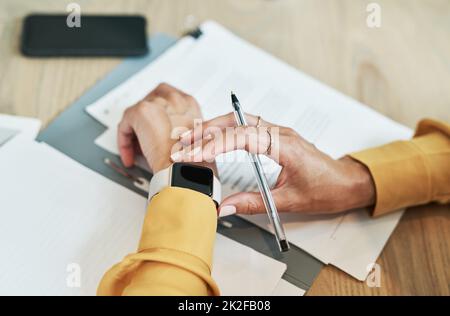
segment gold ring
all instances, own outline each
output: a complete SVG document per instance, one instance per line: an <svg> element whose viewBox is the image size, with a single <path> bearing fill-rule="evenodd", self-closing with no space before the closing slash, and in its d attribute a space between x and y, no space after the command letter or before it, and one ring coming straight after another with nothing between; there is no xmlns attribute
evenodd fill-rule
<svg viewBox="0 0 450 316"><path fill-rule="evenodd" d="M266 130L269 137L269 143L267 148L264 154L267 154L269 156L271 155L272 143L272 136L270 131L270 127L268 127L267 130Z"/></svg>
<svg viewBox="0 0 450 316"><path fill-rule="evenodd" d="M261 117L262 116L258 116L257 119L256 127L259 128L260 127Z"/></svg>

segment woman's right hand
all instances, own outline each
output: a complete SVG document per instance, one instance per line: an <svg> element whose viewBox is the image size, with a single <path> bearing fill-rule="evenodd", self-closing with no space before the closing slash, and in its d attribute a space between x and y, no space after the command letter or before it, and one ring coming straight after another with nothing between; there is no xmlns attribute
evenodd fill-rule
<svg viewBox="0 0 450 316"><path fill-rule="evenodd" d="M254 154L263 154L274 160L281 165L282 169L272 193L279 212L298 212L312 214L337 213L351 209L373 205L375 201L375 187L369 171L365 166L349 157L345 157L335 160L319 150L296 133L293 129L272 124L252 115L245 114L250 127L236 127L234 113L230 113L204 122L202 126L182 135L180 141L185 146L183 150L172 155L172 160L188 162L197 161L210 161L220 154L237 150L245 150ZM220 206L220 215L229 215L234 213L249 214L264 213L265 209L261 196L259 192L242 192L226 197Z"/></svg>

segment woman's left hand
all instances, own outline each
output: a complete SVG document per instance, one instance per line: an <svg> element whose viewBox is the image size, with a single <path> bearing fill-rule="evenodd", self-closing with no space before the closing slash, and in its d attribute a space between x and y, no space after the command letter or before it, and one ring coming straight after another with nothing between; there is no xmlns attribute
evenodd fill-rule
<svg viewBox="0 0 450 316"><path fill-rule="evenodd" d="M141 101L126 110L120 123L118 129L118 145L121 158L123 163L126 167L130 167L134 164L136 155L142 153L146 159L150 167L155 174L158 171L166 168L172 163L170 159L171 152L178 150L177 141L183 132L193 128L195 120L201 120L202 116L197 101L191 96L167 84L162 83Z"/></svg>

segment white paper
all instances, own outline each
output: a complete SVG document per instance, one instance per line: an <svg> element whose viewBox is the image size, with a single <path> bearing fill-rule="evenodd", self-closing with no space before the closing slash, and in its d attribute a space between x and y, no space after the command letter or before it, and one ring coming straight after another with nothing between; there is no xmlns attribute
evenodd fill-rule
<svg viewBox="0 0 450 316"><path fill-rule="evenodd" d="M359 280L365 280L370 269L366 268L371 264L375 263L385 244L398 223L404 211L400 211L375 219L371 217L364 209L336 216L309 216L292 213L286 214L279 214L285 229L288 240L325 263L334 265ZM266 215L262 214L253 216L241 216L269 231L273 232Z"/></svg>
<svg viewBox="0 0 450 316"><path fill-rule="evenodd" d="M14 137L17 133L17 131L9 129L3 128L0 127L0 146L2 145Z"/></svg>
<svg viewBox="0 0 450 316"><path fill-rule="evenodd" d="M0 148L0 295L94 295L102 275L125 256L136 251L140 236L145 213L146 199L79 164L46 144L16 138ZM272 292L286 268L285 264L278 262L234 241L218 235L215 248L213 274L222 292L229 295L266 295ZM79 288L76 279L79 272L81 282Z"/></svg>
<svg viewBox="0 0 450 316"><path fill-rule="evenodd" d="M270 122L292 127L303 137L335 159L346 154L398 140L409 139L412 135L412 131L356 101L304 74L235 36L214 22L207 22L202 25L203 36L194 43L188 38L172 47L168 56L158 59L111 93L100 99L89 107L89 113L109 127L108 135L115 135L115 129L125 108L150 91L160 82L165 81L193 95L201 104L204 117L208 119L231 111L230 98L231 89L237 94L245 111L262 117ZM370 218L367 212L361 211L335 216L310 217L297 214L284 214L282 218L289 240L325 263L333 264L360 280L367 276L366 265L374 263L403 213L399 212L377 219ZM257 191L252 169L246 161L243 151L218 157L218 167L223 186L223 196L240 191ZM265 157L262 157L269 182L274 185L280 170L279 166ZM263 228L268 229L266 215L245 217ZM114 152L116 139L112 137L108 141L96 142L104 148ZM231 157L244 157L240 163L228 162Z"/></svg>
<svg viewBox="0 0 450 316"><path fill-rule="evenodd" d="M0 140L0 146L9 139L11 138L5 134L10 135L13 131L14 136L18 136L23 137L27 139L35 139L39 131L41 124L39 120L34 118L24 117L2 114L0 114L0 130L3 130L3 132L0 131L0 134L5 136Z"/></svg>
<svg viewBox="0 0 450 316"><path fill-rule="evenodd" d="M124 256L136 250L143 221L146 199L94 172L86 168L45 144L14 139L0 148L0 250L0 295L94 295L102 275L114 264L121 261ZM67 280L79 270L81 274L81 287L67 287Z"/></svg>
<svg viewBox="0 0 450 316"><path fill-rule="evenodd" d="M217 283L223 296L266 296L271 295L287 268L285 264L273 259L258 252L249 247L239 244L223 235L217 234L216 243L214 250L213 267L212 276Z"/></svg>
<svg viewBox="0 0 450 316"><path fill-rule="evenodd" d="M159 83L151 78L157 73L160 80L164 80L164 72L169 68L173 69L177 65L178 57L181 53L181 55L196 42L192 37L187 37L179 40L175 48L169 48L166 52L136 74L121 84L119 89L114 89L106 95L101 103L86 107L87 112L97 119L101 123L106 126L111 127L120 121L123 112L125 108L139 101Z"/></svg>
<svg viewBox="0 0 450 316"><path fill-rule="evenodd" d="M305 294L305 290L302 289L283 279L281 279L272 293L271 296L302 296Z"/></svg>

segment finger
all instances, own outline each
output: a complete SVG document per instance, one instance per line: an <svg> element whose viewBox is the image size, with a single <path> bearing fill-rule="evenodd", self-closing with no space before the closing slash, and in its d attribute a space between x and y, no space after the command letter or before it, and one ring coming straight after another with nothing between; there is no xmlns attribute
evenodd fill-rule
<svg viewBox="0 0 450 316"><path fill-rule="evenodd" d="M220 133L215 133L210 140L205 143L202 148L196 147L188 151L180 152L174 159L181 161L190 161L194 158L194 161L213 161L217 156L221 154L238 150L244 150L253 154L262 154L266 155L275 161L281 164L279 147L281 146L280 141L286 137L280 138L278 127L270 127L270 132L268 127L262 127L258 128L249 126L247 127L238 127L222 129Z"/></svg>
<svg viewBox="0 0 450 316"><path fill-rule="evenodd" d="M129 116L125 115L124 116L118 127L118 146L121 159L125 167L130 167L134 164L136 145L136 136L132 127Z"/></svg>
<svg viewBox="0 0 450 316"><path fill-rule="evenodd" d="M205 139L201 139L191 145L186 147L179 140L173 148L171 152L171 157L170 157L173 162L203 162L207 160L203 160L201 155L198 155L201 151L204 146L211 138L207 138ZM214 158L206 162L214 162Z"/></svg>
<svg viewBox="0 0 450 316"><path fill-rule="evenodd" d="M217 130L223 129L227 127L236 127L236 121L234 112L230 112L230 113L223 115L217 117L210 120L204 122L192 130L188 131L182 135L181 134L180 140L183 144L188 145L196 141L201 138L213 133ZM249 126L256 126L258 123L258 116L253 115L245 113L245 117ZM259 118L259 126L274 126L273 124L265 121Z"/></svg>
<svg viewBox="0 0 450 316"><path fill-rule="evenodd" d="M235 213L249 215L264 213L266 212L265 206L262 199L260 192L244 192L234 194L224 199L221 204L219 208L219 216L221 217L231 215ZM287 211L285 204L285 200L282 193L279 189L274 189L276 190L272 190L272 195L278 210L281 212L283 211Z"/></svg>
<svg viewBox="0 0 450 316"><path fill-rule="evenodd" d="M201 138L213 133L214 131L222 129L226 127L232 127L236 126L236 122L234 112L230 112L230 113L223 115L217 117L210 120L204 122L192 130L187 132L180 137L180 141L184 144L188 145L196 141ZM251 126L255 126L258 122L258 117L250 114L245 114L247 120L247 124ZM260 124L263 123L268 123L260 119Z"/></svg>

